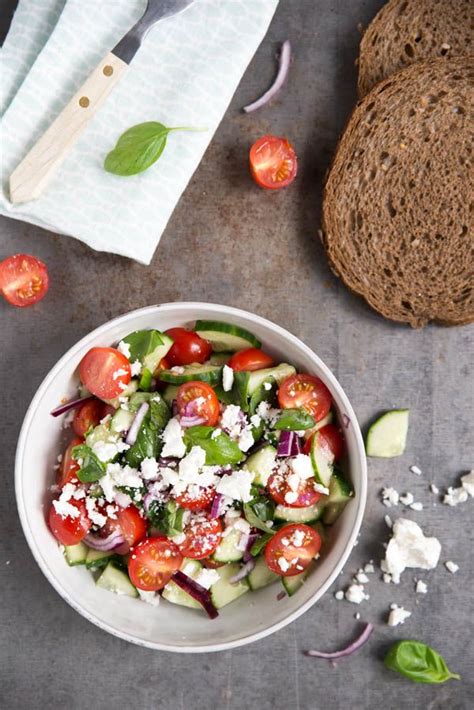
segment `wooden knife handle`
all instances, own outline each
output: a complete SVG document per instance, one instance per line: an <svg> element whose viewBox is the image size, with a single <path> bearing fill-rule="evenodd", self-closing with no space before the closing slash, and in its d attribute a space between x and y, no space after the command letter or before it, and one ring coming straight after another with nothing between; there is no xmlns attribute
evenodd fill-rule
<svg viewBox="0 0 474 710"><path fill-rule="evenodd" d="M10 176L10 199L12 203L21 203L38 198L47 186L55 171L63 162L69 151L119 80L128 68L128 64L110 52L94 70L83 85L32 148Z"/></svg>

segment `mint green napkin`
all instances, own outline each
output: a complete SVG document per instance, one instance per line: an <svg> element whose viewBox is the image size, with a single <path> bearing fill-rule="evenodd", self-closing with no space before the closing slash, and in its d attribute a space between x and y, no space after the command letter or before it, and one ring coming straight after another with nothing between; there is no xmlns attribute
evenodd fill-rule
<svg viewBox="0 0 474 710"><path fill-rule="evenodd" d="M151 32L123 78L79 140L46 191L37 201L13 206L8 199L8 177L16 166L96 65L143 12L146 0L68 0L54 25L59 0L40 0L51 11L47 14L54 29L0 121L2 148L2 193L0 197L0 213L78 238L94 249L122 254L148 265L171 214L214 134L245 70L266 32L279 0L198 0L183 13L160 23ZM134 124L152 120L159 121L169 126L184 125L208 128L204 133L173 133L160 160L145 173L123 179L103 171L103 160L122 132ZM25 13L23 22L30 24L38 39L36 44L31 41L28 55L31 60L41 41L34 14ZM22 78L19 71L10 82L9 95ZM10 63L12 48L7 37L5 52ZM20 0L20 11L23 3L36 4L31 0Z"/></svg>

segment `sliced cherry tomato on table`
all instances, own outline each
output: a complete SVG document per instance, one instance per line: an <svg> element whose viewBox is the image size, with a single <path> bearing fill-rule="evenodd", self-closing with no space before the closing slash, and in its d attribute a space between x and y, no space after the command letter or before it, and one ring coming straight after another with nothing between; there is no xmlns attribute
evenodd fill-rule
<svg viewBox="0 0 474 710"><path fill-rule="evenodd" d="M278 531L267 543L264 554L266 563L270 570L281 576L291 576L301 573L310 563L318 553L322 543L320 535L310 526L301 523L287 525Z"/></svg>
<svg viewBox="0 0 474 710"><path fill-rule="evenodd" d="M106 524L102 530L102 534L105 536L109 535L113 530L119 530L123 536L125 540L115 551L117 554L126 555L132 547L145 538L147 531L147 523L133 504L124 509L119 509L116 513L116 519L109 518Z"/></svg>
<svg viewBox="0 0 474 710"><path fill-rule="evenodd" d="M331 394L325 384L317 377L307 374L296 374L288 377L281 383L278 392L278 399L280 407L284 409L289 408L302 408L314 417L317 422L326 417L330 410L332 402Z"/></svg>
<svg viewBox="0 0 474 710"><path fill-rule="evenodd" d="M166 334L174 341L166 356L167 361L173 366L187 365L193 363L203 363L208 360L212 352L212 348L209 342L203 339L196 333L181 327L177 327L166 330Z"/></svg>
<svg viewBox="0 0 474 710"><path fill-rule="evenodd" d="M88 431L98 425L101 419L105 416L104 411L104 405L101 401L94 399L84 404L78 409L76 410L72 426L75 433L79 437L84 437Z"/></svg>
<svg viewBox="0 0 474 710"><path fill-rule="evenodd" d="M318 433L325 441L333 456L336 461L340 459L343 453L344 447L344 439L340 431L340 429L333 424L328 424L320 429ZM306 440L304 447L304 453L310 455L314 433L310 438Z"/></svg>
<svg viewBox="0 0 474 710"><path fill-rule="evenodd" d="M18 254L9 257L0 262L0 291L9 303L18 307L26 307L34 304L42 299L47 293L49 286L49 278L46 266L42 261L35 257L27 254Z"/></svg>
<svg viewBox="0 0 474 710"><path fill-rule="evenodd" d="M72 452L73 448L83 443L83 438L74 438L70 443L64 452L62 460L57 476L57 485L61 488L67 483L77 480L77 472L80 467L76 460L72 456Z"/></svg>
<svg viewBox="0 0 474 710"><path fill-rule="evenodd" d="M287 186L295 179L297 172L297 156L292 146L286 138L267 135L257 140L252 146L250 152L250 166L252 175L256 183L263 188L272 189L279 189Z"/></svg>
<svg viewBox="0 0 474 710"><path fill-rule="evenodd" d="M267 489L272 499L277 503L287 507L302 508L315 504L321 498L321 493L315 489L316 481L312 478L300 481L297 491L293 491L288 482L288 475L276 472L269 477L267 484ZM291 500L286 499L287 494L291 494ZM297 497L293 500L295 493Z"/></svg>
<svg viewBox="0 0 474 710"><path fill-rule="evenodd" d="M235 371L254 371L273 366L274 362L272 357L258 348L249 348L238 352L233 355L227 365Z"/></svg>
<svg viewBox="0 0 474 710"><path fill-rule="evenodd" d="M171 578L173 573L179 569L183 561L183 557L177 546L168 538L160 536L146 539L136 545L131 552L128 564L128 570L130 578L135 587L144 591L157 591L163 588Z"/></svg>
<svg viewBox="0 0 474 710"><path fill-rule="evenodd" d="M183 531L186 537L185 541L178 546L184 557L195 559L202 559L207 557L213 553L219 544L222 536L222 522L218 519L213 519L201 514L192 519L185 527Z"/></svg>
<svg viewBox="0 0 474 710"><path fill-rule="evenodd" d="M215 491L214 487L204 488L199 487L196 495L192 495L189 491L186 491L182 494L175 496L176 503L181 507L189 510L196 511L204 510L209 507L213 500L215 495Z"/></svg>
<svg viewBox="0 0 474 710"><path fill-rule="evenodd" d="M78 544L87 534L91 528L91 523L88 517L85 505L83 500L78 500L72 499L67 502L79 512L76 516L69 515L62 517L56 510L54 504L52 504L49 513L49 526L54 536L61 544L69 546Z"/></svg>
<svg viewBox="0 0 474 710"><path fill-rule="evenodd" d="M199 381L192 381L183 384L179 387L176 400L178 409L180 416L193 417L201 417L207 426L216 426L220 412L220 407L218 398L212 387L206 383Z"/></svg>
<svg viewBox="0 0 474 710"><path fill-rule="evenodd" d="M131 379L131 367L127 358L115 348L95 347L89 350L80 362L79 373L81 381L93 395L102 399L112 399L122 394L124 389L129 383Z"/></svg>

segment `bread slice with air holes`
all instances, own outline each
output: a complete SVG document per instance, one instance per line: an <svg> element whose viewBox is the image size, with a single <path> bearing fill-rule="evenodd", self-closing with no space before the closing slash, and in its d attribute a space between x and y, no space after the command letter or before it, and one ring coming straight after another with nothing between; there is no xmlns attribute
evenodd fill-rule
<svg viewBox="0 0 474 710"><path fill-rule="evenodd" d="M472 137L469 125L469 112L473 89L473 57L463 57L431 60L408 67L380 83L356 106L338 146L325 186L323 209L323 241L333 270L351 290L364 297L371 306L388 319L420 327L432 320L445 325L465 324L474 321L473 277L474 247L472 232Z"/></svg>
<svg viewBox="0 0 474 710"><path fill-rule="evenodd" d="M389 0L374 18L363 36L360 47L358 87L359 96L364 96L375 84L408 65L431 58L474 53L473 8L472 0Z"/></svg>

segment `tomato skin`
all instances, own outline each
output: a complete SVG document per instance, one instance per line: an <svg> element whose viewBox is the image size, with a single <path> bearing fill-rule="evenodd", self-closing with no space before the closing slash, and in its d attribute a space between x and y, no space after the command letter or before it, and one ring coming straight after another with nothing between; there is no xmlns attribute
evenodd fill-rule
<svg viewBox="0 0 474 710"><path fill-rule="evenodd" d="M71 499L69 503L80 511L79 517L74 517L66 516L64 518L57 513L53 503L49 512L48 520L51 531L57 540L64 545L73 545L77 544L86 536L90 529L91 523L88 517L84 501Z"/></svg>
<svg viewBox="0 0 474 710"><path fill-rule="evenodd" d="M297 156L292 146L286 138L269 135L264 135L251 146L249 157L251 173L256 183L262 188L278 190L292 183L297 174Z"/></svg>
<svg viewBox="0 0 474 710"><path fill-rule="evenodd" d="M146 521L140 514L135 505L130 505L126 508L117 510L115 519L109 518L105 526L102 531L105 537L115 530L119 530L124 538L124 542L114 550L117 554L124 555L128 554L131 548L146 537L148 527ZM106 514L105 510L101 510L102 514Z"/></svg>
<svg viewBox="0 0 474 710"><path fill-rule="evenodd" d="M286 525L273 536L266 545L264 553L265 561L270 570L281 576L292 576L300 573L307 567L318 553L321 547L322 541L320 535L311 527L303 523ZM295 533L299 535L304 534L303 540L300 545L295 545L293 541ZM278 563L279 558L283 558L288 564L288 569L282 568ZM283 544L285 540L289 543L287 545Z"/></svg>
<svg viewBox="0 0 474 710"><path fill-rule="evenodd" d="M92 400L82 405L77 411L76 409L72 426L76 435L83 438L89 430L99 424L104 415L104 404L98 400Z"/></svg>
<svg viewBox="0 0 474 710"><path fill-rule="evenodd" d="M319 501L321 494L314 487L316 482L314 478L301 482L299 487L296 492L298 497L294 502L288 502L285 497L287 493L292 492L292 490L288 484L286 476L276 472L271 475L267 482L267 489L270 496L276 503L287 507L302 508L313 505Z"/></svg>
<svg viewBox="0 0 474 710"><path fill-rule="evenodd" d="M339 428L333 424L329 424L319 429L318 434L323 437L334 457L334 460L338 461L342 456L344 449L344 438ZM304 449L304 454L309 454L311 450L312 442L314 435L313 433L310 438L305 442Z"/></svg>
<svg viewBox="0 0 474 710"><path fill-rule="evenodd" d="M204 510L210 506L215 495L215 489L211 487L209 488L201 488L198 495L192 498L186 491L182 494L175 496L175 502L181 507L193 511L200 511Z"/></svg>
<svg viewBox="0 0 474 710"><path fill-rule="evenodd" d="M35 257L27 254L18 254L9 257L0 262L0 291L6 300L12 305L18 307L26 307L35 304L45 296L49 287L49 278L46 266L42 261Z"/></svg>
<svg viewBox="0 0 474 710"><path fill-rule="evenodd" d="M77 472L80 467L76 460L72 458L72 451L74 447L84 443L82 438L76 437L70 443L64 452L61 464L57 474L57 483L60 488L64 487L65 484L77 480Z"/></svg>
<svg viewBox="0 0 474 710"><path fill-rule="evenodd" d="M197 521L193 521L185 527L184 532L186 538L184 542L179 545L179 549L184 557L195 559L204 559L211 555L215 550L219 544L222 536L222 524L220 520L200 516Z"/></svg>
<svg viewBox="0 0 474 710"><path fill-rule="evenodd" d="M227 365L235 371L254 371L273 366L274 362L272 357L258 348L249 348L238 352L233 355Z"/></svg>
<svg viewBox="0 0 474 710"><path fill-rule="evenodd" d="M314 417L316 422L321 421L329 413L332 403L332 397L326 385L317 377L307 374L296 374L288 377L281 383L278 392L278 398L279 404L282 409L289 408L303 408Z"/></svg>
<svg viewBox="0 0 474 710"><path fill-rule="evenodd" d="M131 368L128 359L120 352L114 348L110 348L94 347L89 350L80 362L79 369L80 378L82 382L92 394L101 399L109 400L114 398L123 393L123 387L129 384L131 377ZM116 373L120 371L124 372L117 376Z"/></svg>
<svg viewBox="0 0 474 710"><path fill-rule="evenodd" d="M187 365L193 363L203 363L208 360L212 352L212 348L209 342L203 339L196 333L181 327L177 327L166 330L166 334L175 341L165 357L171 366L176 366Z"/></svg>
<svg viewBox="0 0 474 710"><path fill-rule="evenodd" d="M128 564L128 570L131 581L137 588L146 591L157 591L163 588L171 578L173 573L179 569L183 561L183 557L177 546L170 540L163 536L144 539L132 549Z"/></svg>
<svg viewBox="0 0 474 710"><path fill-rule="evenodd" d="M214 390L209 384L199 381L191 381L181 385L178 390L176 400L179 413L180 416L198 416L204 418L206 426L215 426L219 418L220 410L220 406L218 398Z"/></svg>

